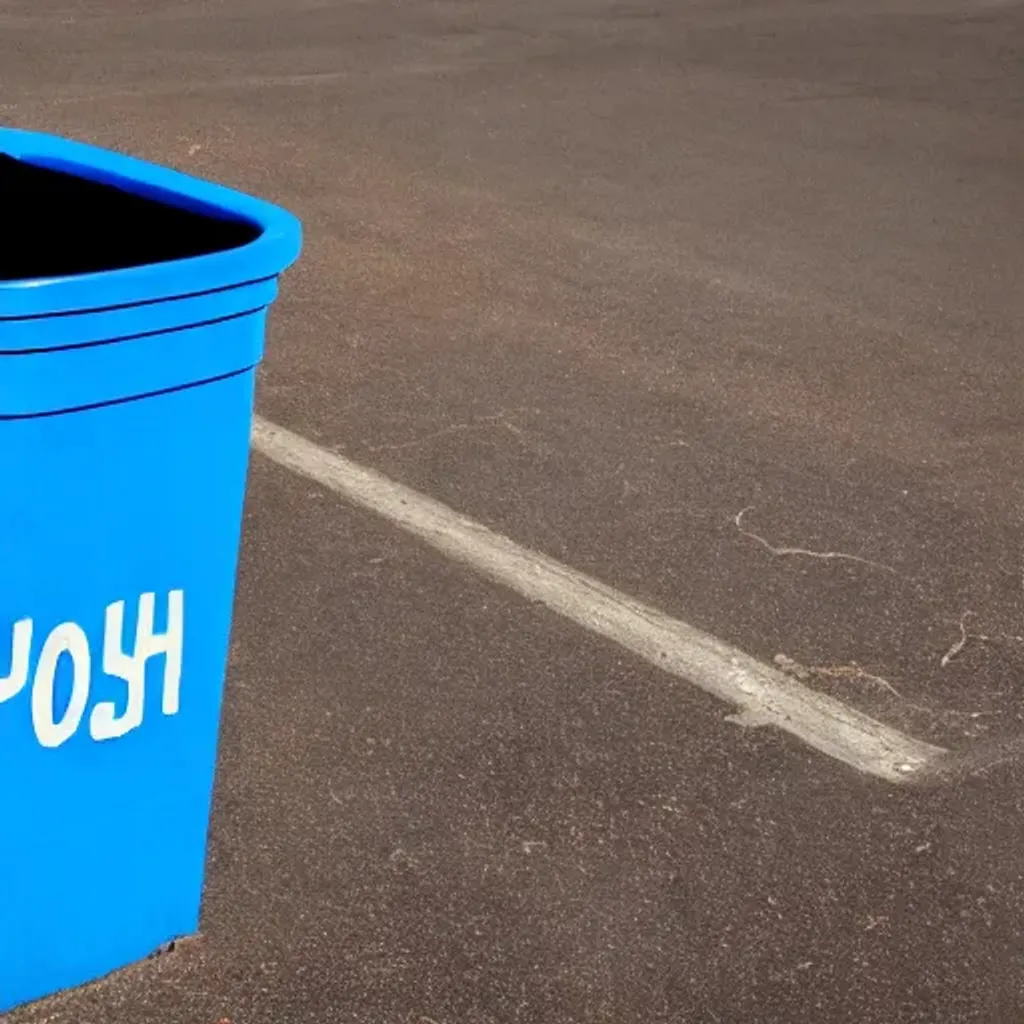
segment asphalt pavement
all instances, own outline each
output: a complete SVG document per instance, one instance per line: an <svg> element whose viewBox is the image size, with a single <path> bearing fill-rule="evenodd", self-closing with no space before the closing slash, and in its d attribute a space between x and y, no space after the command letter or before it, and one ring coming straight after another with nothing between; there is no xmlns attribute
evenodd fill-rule
<svg viewBox="0 0 1024 1024"><path fill-rule="evenodd" d="M1024 758L1024 378L1019 367L1024 265L1024 4L994 0L182 0L10 0L0 7L0 121L119 148L269 197L303 217L307 245L274 310L258 405L261 415L694 626L911 735L953 750L969 768L921 787L871 780L776 729L739 726L720 702L447 558L321 486L254 455L201 935L93 986L13 1013L12 1024L679 1022L683 1024L1016 1024L1024 1019Z"/></svg>

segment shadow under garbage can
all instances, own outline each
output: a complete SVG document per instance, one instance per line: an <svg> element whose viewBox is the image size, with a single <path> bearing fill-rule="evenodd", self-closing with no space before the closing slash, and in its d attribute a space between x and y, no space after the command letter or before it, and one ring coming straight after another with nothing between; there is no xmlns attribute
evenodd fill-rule
<svg viewBox="0 0 1024 1024"><path fill-rule="evenodd" d="M301 227L291 215L260 200L126 157L38 134L0 128L0 795L0 1010L97 978L197 929L209 810L248 456L255 367L262 356L267 308L276 296L278 275L299 255Z"/></svg>

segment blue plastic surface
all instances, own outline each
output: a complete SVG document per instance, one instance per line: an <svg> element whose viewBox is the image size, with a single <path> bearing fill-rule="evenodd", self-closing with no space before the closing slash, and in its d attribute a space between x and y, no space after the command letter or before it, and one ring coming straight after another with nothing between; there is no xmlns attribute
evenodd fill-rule
<svg viewBox="0 0 1024 1024"><path fill-rule="evenodd" d="M197 928L247 462L255 364L262 352L266 307L274 299L277 276L299 253L299 225L290 215L257 200L162 169L62 140L0 129L0 151L181 204L247 220L262 228L258 239L238 249L170 263L65 278L0 283L0 549L4 573L0 591L0 962L0 1010L102 976Z"/></svg>

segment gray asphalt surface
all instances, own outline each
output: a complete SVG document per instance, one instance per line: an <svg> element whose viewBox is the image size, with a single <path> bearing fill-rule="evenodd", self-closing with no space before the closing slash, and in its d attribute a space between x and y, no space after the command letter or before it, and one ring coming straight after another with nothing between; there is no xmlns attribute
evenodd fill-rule
<svg viewBox="0 0 1024 1024"><path fill-rule="evenodd" d="M994 1L568 0L188 0L9 1L0 7L0 120L131 151L280 200L305 219L308 247L276 306L259 407L264 415L769 661L780 653L808 668L806 680L911 733L968 752L1024 736L1024 430L1020 341L1024 140L1024 5ZM13 1014L15 1024L78 1024L632 1022L1016 1024L1024 1018L1024 867L1020 762L1014 759L921 791L870 782L775 732L738 729L716 702L462 569L332 495L256 457L253 468L202 937L95 986ZM736 524L775 547L848 553L877 564L774 553ZM943 666L965 623L969 642Z"/></svg>

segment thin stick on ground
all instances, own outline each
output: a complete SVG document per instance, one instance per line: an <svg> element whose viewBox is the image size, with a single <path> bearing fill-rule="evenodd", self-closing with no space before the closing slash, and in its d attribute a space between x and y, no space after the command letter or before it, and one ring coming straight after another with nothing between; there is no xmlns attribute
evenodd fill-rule
<svg viewBox="0 0 1024 1024"><path fill-rule="evenodd" d="M903 701L903 695L886 679L868 672L855 662L843 665L805 666L783 654L777 654L774 659L776 665L788 674L805 681L816 676L831 679L866 682L871 688L883 690Z"/></svg>
<svg viewBox="0 0 1024 1024"><path fill-rule="evenodd" d="M1024 644L1024 636L1002 633L987 634L973 633L968 630L967 625L968 620L975 617L975 613L971 611L965 611L959 621L960 636L945 653L940 660L940 666L944 668L960 655L970 643L1015 643Z"/></svg>
<svg viewBox="0 0 1024 1024"><path fill-rule="evenodd" d="M960 636L946 652L942 657L939 665L943 668L948 666L950 662L960 654L966 646L968 641L968 635L966 627L966 619L974 614L968 611L964 613L959 621Z"/></svg>
<svg viewBox="0 0 1024 1024"><path fill-rule="evenodd" d="M401 451L425 445L444 438L470 431L483 430L496 428L505 430L523 441L527 432L509 419L513 415L533 413L537 411L528 407L517 407L482 416L472 421L450 424L421 436L397 443L387 443L368 446L366 450L370 452L391 451Z"/></svg>
<svg viewBox="0 0 1024 1024"><path fill-rule="evenodd" d="M869 688L884 692L901 701L905 707L931 716L947 717L959 720L966 719L973 720L988 714L982 711L964 711L946 708L942 709L931 708L913 702L908 699L887 680L866 670L856 662L839 665L810 666L802 664L782 653L775 655L774 663L780 670L804 683L810 683L814 678L866 683Z"/></svg>
<svg viewBox="0 0 1024 1024"><path fill-rule="evenodd" d="M748 506L740 511L733 520L740 533L758 543L772 554L779 557L798 556L821 560L839 560L857 563L896 575L896 570L891 566L856 555L834 551L817 551L796 547L775 546L762 536L746 528L743 522L744 517L754 510L754 506Z"/></svg>

